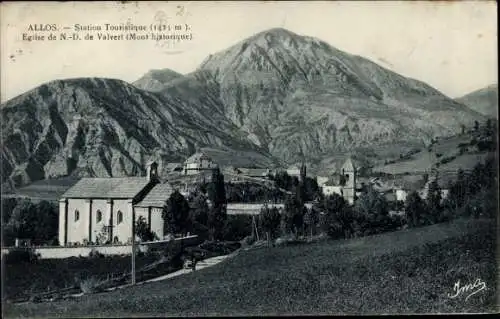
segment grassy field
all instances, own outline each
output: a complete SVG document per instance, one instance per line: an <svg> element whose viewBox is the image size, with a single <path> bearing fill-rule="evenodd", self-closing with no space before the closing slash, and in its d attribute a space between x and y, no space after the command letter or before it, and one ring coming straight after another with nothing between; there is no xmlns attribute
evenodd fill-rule
<svg viewBox="0 0 500 319"><path fill-rule="evenodd" d="M108 256L98 258L74 257L63 259L43 259L32 262L19 262L11 264L5 264L2 284L3 292L3 298L20 298L35 293L65 288L78 285L80 281L94 276L103 279L113 273L115 277L131 270L131 256ZM138 269L155 261L155 257L144 257L137 258L137 265Z"/></svg>
<svg viewBox="0 0 500 319"><path fill-rule="evenodd" d="M236 256L216 266L163 282L157 282L112 292L85 296L76 300L37 304L29 303L16 305L8 304L4 306L4 315L8 317L33 316L37 317L112 316L173 316L322 314L391 313L467 312L492 311L496 300L495 222L491 220L459 220L449 223L351 240L329 241L285 247L277 247L243 251ZM449 298L458 279L462 284L471 283L478 278L485 282L488 288L465 300L466 293L455 299Z"/></svg>

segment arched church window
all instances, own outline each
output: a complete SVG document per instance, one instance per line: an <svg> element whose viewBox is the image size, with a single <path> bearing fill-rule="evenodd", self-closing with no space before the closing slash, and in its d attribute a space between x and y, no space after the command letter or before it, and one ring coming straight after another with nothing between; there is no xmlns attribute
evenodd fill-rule
<svg viewBox="0 0 500 319"><path fill-rule="evenodd" d="M119 224L123 222L123 213L120 211L118 211L117 216L117 224Z"/></svg>
<svg viewBox="0 0 500 319"><path fill-rule="evenodd" d="M80 214L78 210L75 210L74 215L74 221L77 222L80 218Z"/></svg>
<svg viewBox="0 0 500 319"><path fill-rule="evenodd" d="M97 210L96 222L98 223L102 221L102 212L99 210Z"/></svg>

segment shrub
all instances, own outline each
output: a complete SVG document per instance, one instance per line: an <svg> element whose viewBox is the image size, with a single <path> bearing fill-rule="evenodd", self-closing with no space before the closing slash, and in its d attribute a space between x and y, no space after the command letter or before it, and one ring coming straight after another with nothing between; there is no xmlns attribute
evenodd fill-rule
<svg viewBox="0 0 500 319"><path fill-rule="evenodd" d="M230 241L237 241L241 240L252 233L252 217L247 215L228 215L225 222L224 233L223 239Z"/></svg>
<svg viewBox="0 0 500 319"><path fill-rule="evenodd" d="M40 256L40 254L36 253L34 249L28 248L29 249L23 248L15 248L7 253L2 259L4 259L6 264L29 263L30 263L34 262L38 260Z"/></svg>
<svg viewBox="0 0 500 319"><path fill-rule="evenodd" d="M281 215L276 207L269 209L266 205L261 211L259 216L260 224L262 228L265 233L269 234L269 239L277 238L278 233L280 224Z"/></svg>
<svg viewBox="0 0 500 319"><path fill-rule="evenodd" d="M95 249L91 249L91 250L88 256L90 257L88 258L101 258L105 256L97 250Z"/></svg>
<svg viewBox="0 0 500 319"><path fill-rule="evenodd" d="M90 294L98 292L102 290L101 286L104 282L100 280L96 277L93 276L88 278L81 281L79 286L80 286L81 291L85 294Z"/></svg>

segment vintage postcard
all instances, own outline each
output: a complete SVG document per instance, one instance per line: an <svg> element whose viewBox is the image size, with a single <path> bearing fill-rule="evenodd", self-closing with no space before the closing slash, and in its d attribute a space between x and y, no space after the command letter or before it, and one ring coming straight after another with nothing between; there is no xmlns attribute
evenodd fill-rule
<svg viewBox="0 0 500 319"><path fill-rule="evenodd" d="M491 1L327 1L9 2L0 3L1 151L2 312L4 317L162 317L249 316L498 313L498 168L497 3Z"/></svg>

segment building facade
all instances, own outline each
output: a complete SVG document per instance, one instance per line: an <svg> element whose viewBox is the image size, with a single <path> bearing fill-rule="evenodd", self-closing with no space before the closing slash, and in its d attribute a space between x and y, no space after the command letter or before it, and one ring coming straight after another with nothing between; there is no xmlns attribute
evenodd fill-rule
<svg viewBox="0 0 500 319"><path fill-rule="evenodd" d="M184 174L186 175L197 174L203 171L207 171L213 170L218 168L218 166L210 157L203 153L199 152L193 155L186 160L184 164Z"/></svg>

